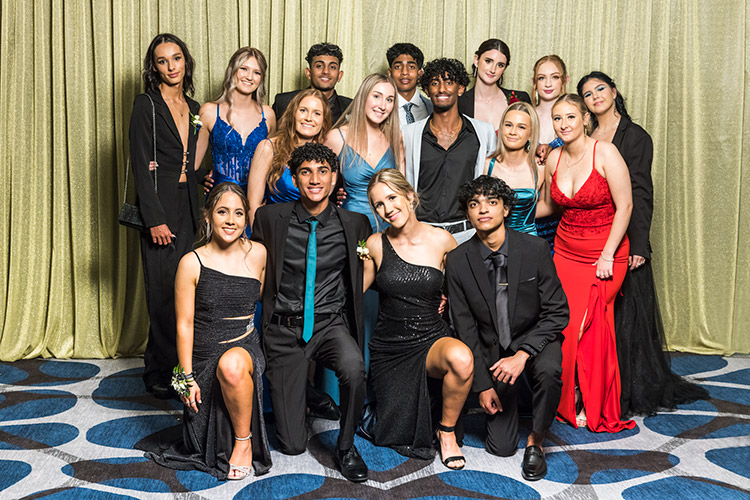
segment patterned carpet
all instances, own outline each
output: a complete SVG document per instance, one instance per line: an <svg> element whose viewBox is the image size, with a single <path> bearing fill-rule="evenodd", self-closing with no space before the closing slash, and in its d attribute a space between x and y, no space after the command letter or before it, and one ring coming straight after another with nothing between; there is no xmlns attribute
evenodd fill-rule
<svg viewBox="0 0 750 500"><path fill-rule="evenodd" d="M530 499L547 498L566 499L623 498L629 500L664 498L734 500L750 497L750 358L687 355L674 358L673 370L705 385L713 399L679 407L678 411L637 419L637 428L617 434L596 434L555 423L546 446L549 473L544 480L532 483L521 479L522 446L513 458L492 457L483 450L482 415L469 416L464 450L468 463L464 471L449 471L437 460L430 462L404 458L389 449L379 448L358 437L356 443L371 470L369 482L358 485L345 481L335 469L331 454L337 434L337 424L311 419L312 436L306 454L290 457L273 451L274 466L269 474L237 482L219 482L205 473L167 470L143 458L134 446L147 436L178 423L181 412L176 402L161 402L145 394L141 381L142 359L79 361L31 360L0 365L0 498L88 499L173 498L317 499L321 498L394 499Z"/></svg>

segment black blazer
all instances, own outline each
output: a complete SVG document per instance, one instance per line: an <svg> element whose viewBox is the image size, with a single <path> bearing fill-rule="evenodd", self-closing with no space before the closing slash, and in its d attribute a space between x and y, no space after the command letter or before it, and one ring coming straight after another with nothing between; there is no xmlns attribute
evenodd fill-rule
<svg viewBox="0 0 750 500"><path fill-rule="evenodd" d="M263 243L267 248L267 257L266 274L262 300L262 327L266 329L275 310L277 294L282 273L285 247L289 224L295 202L288 202L263 206L257 209L252 230L252 239ZM337 212L343 226L347 251L347 313L349 324L356 327L349 331L362 347L364 340L363 292L363 261L357 256L356 249L359 241L366 240L371 233L371 226L368 218L364 215L346 210L333 205Z"/></svg>
<svg viewBox="0 0 750 500"><path fill-rule="evenodd" d="M332 125L334 125L352 101L350 98L338 95L334 90L333 95L329 101L329 103L332 115ZM286 109L293 99L301 90L297 90L293 91L276 94L272 108L278 120L280 120Z"/></svg>
<svg viewBox="0 0 750 500"><path fill-rule="evenodd" d="M460 96L458 100L458 108L459 112L473 118L474 116L474 107L475 89L473 86L472 88ZM531 100L529 94L523 91L501 88L508 101L515 93L515 97L520 101L531 104Z"/></svg>
<svg viewBox="0 0 750 500"><path fill-rule="evenodd" d="M653 143L649 134L641 127L626 117L622 117L613 138L613 144L616 146L628 167L632 186L633 208L627 232L630 243L630 254L642 256L648 258L651 253L651 248L649 238L653 209L653 187L651 173L651 168L653 156Z"/></svg>
<svg viewBox="0 0 750 500"><path fill-rule="evenodd" d="M178 186L183 156L183 144L168 107L162 97L161 93L158 89L147 92L154 102L156 125L157 161L159 166L156 171L158 192L154 191L153 176L148 167L153 155L152 105L145 93L136 96L131 116L129 133L131 162L134 176L138 204L147 227L154 227L165 223L171 228L176 228L180 219L189 215L178 213ZM196 146L198 137L191 124L188 139L187 187L190 197L190 212L195 228L199 217L199 208L197 202L197 183L194 168ZM185 95L191 113L198 114L200 104Z"/></svg>
<svg viewBox="0 0 750 500"><path fill-rule="evenodd" d="M549 342L561 337L562 330L567 326L569 315L567 300L556 272L546 240L506 228L506 237L508 241L508 300L511 337L510 351L516 352L521 348L533 355L542 351ZM450 309L457 336L472 350L474 358L474 373L473 390L479 393L494 386L489 369L501 356L494 294L485 264L480 253L481 242L476 234L447 255L446 278Z"/></svg>

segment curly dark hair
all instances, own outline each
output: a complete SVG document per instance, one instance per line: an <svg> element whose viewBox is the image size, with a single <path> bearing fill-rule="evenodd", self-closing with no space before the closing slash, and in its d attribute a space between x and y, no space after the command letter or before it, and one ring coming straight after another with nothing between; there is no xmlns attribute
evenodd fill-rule
<svg viewBox="0 0 750 500"><path fill-rule="evenodd" d="M399 56L403 54L410 56L415 59L419 70L423 68L424 58L423 52L416 46L410 43L398 43L387 49L386 56L388 62L388 66L391 67L395 59Z"/></svg>
<svg viewBox="0 0 750 500"><path fill-rule="evenodd" d="M309 49L305 58L309 65L311 65L314 57L321 56L329 56L336 57L340 66L343 60L343 54L339 46L326 42L322 42L314 45Z"/></svg>
<svg viewBox="0 0 750 500"><path fill-rule="evenodd" d="M577 91L579 96L583 99L583 86L589 79L597 79L602 81L612 89L617 91L614 101L616 111L622 116L630 119L629 115L626 108L623 94L617 89L614 81L605 73L598 71L593 71L581 78L577 85ZM598 121L593 112L590 115L592 123L592 131L598 127Z"/></svg>
<svg viewBox="0 0 750 500"><path fill-rule="evenodd" d="M155 49L163 43L175 43L180 49L185 59L185 75L183 81L183 90L185 94L192 96L194 92L193 77L194 65L194 61L186 45L181 39L174 35L169 33L162 33L155 36L149 46L143 64L142 75L145 92L157 90L162 81L158 71L155 68Z"/></svg>
<svg viewBox="0 0 750 500"><path fill-rule="evenodd" d="M481 175L475 179L466 183L460 187L457 196L459 204L464 210L468 210L468 203L476 196L485 196L489 198L497 198L502 200L505 207L511 210L516 200L516 193L501 179L487 175Z"/></svg>
<svg viewBox="0 0 750 500"><path fill-rule="evenodd" d="M296 176L297 171L304 162L312 161L323 162L327 163L333 172L339 171L339 163L336 154L328 147L319 143L311 142L303 145L295 149L292 153L288 163L291 174Z"/></svg>
<svg viewBox="0 0 750 500"><path fill-rule="evenodd" d="M424 71L419 83L426 93L430 84L434 79L439 78L445 80L450 80L466 88L470 84L469 76L466 71L465 66L460 61L450 58L441 58L428 62L424 67Z"/></svg>

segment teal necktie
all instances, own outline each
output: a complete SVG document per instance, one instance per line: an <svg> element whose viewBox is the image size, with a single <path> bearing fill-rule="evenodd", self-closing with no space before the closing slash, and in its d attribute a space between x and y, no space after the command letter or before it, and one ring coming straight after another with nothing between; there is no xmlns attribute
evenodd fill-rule
<svg viewBox="0 0 750 500"><path fill-rule="evenodd" d="M316 226L318 225L319 221L313 218L304 221L310 225L310 232L308 238L307 250L304 305L303 340L307 343L311 339L314 325L314 300L317 258Z"/></svg>

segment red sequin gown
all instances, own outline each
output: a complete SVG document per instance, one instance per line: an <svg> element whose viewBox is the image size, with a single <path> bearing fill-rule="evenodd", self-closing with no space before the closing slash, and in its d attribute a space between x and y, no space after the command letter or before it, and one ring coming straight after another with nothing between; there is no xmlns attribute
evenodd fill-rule
<svg viewBox="0 0 750 500"><path fill-rule="evenodd" d="M629 241L625 235L615 254L612 279L602 281L596 277L596 262L602 252L611 229L615 208L607 182L592 165L592 172L573 197L569 198L559 190L556 180L557 166L550 187L552 199L564 209L555 240L554 263L570 307L570 321L563 332L562 393L558 410L559 418L576 427L575 395L576 373L586 413L588 427L594 432L617 432L635 427L635 421L622 421L620 409L620 379L614 331L614 300L625 277L629 252ZM579 339L579 333L583 324L583 333ZM593 152L595 165L596 142Z"/></svg>

